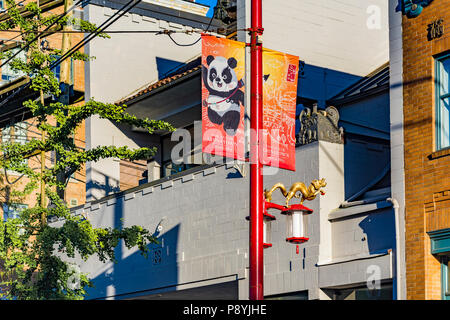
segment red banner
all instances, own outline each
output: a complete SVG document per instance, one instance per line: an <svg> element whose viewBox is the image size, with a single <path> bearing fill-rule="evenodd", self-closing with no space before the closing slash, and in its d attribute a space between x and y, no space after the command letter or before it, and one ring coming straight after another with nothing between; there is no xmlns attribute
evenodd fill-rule
<svg viewBox="0 0 450 320"><path fill-rule="evenodd" d="M244 98L245 86L243 80L245 76L245 47L244 43L202 34L202 152L235 159L244 160L245 145L244 128Z"/></svg>
<svg viewBox="0 0 450 320"><path fill-rule="evenodd" d="M282 168L295 171L295 116L296 110L298 73L299 57L290 55L267 49L263 49L263 73L264 77L263 90L263 127L264 131L263 142L263 164L269 166Z"/></svg>
<svg viewBox="0 0 450 320"><path fill-rule="evenodd" d="M230 40L202 34L202 152L234 159L244 160L245 146L244 123L244 103L245 85L243 80L245 76L245 43ZM295 171L295 118L297 94L298 68L299 58L294 56L271 50L263 49L263 128L262 132L263 146L263 153L260 158L264 165L282 168Z"/></svg>

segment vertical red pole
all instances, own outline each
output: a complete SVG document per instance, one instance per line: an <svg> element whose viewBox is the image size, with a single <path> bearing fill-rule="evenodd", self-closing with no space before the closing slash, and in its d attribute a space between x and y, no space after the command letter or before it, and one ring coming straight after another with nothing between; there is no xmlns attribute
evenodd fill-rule
<svg viewBox="0 0 450 320"><path fill-rule="evenodd" d="M250 270L249 279L249 300L263 300L263 199L263 185L262 166L260 158L262 146L260 140L262 125L262 82L263 78L262 61L262 43L258 41L258 35L262 35L262 0L251 0L251 28L250 32L251 36L251 80L250 137L250 224L249 247L249 266Z"/></svg>

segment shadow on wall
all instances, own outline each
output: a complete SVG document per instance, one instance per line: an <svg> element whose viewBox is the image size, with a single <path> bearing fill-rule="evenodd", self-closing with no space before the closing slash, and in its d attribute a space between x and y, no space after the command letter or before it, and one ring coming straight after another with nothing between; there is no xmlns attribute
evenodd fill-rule
<svg viewBox="0 0 450 320"><path fill-rule="evenodd" d="M121 191L119 186L114 186L113 187L112 182L117 181L106 175L102 174L104 178L105 183L99 183L101 182L90 180L88 180L86 184L87 197L87 201L89 201L98 200L99 198L95 196L96 191L101 191L102 197L111 194ZM93 169L89 169L95 171L96 171L97 174L101 174L98 170Z"/></svg>
<svg viewBox="0 0 450 320"><path fill-rule="evenodd" d="M347 134L344 147L344 168L345 190L345 199L348 199L360 191L371 183L378 183L374 179L379 178L381 174L385 171L390 162L390 151L388 142L384 141L376 141L372 138L357 135ZM391 184L389 183L386 187L387 187Z"/></svg>
<svg viewBox="0 0 450 320"><path fill-rule="evenodd" d="M160 80L165 78L172 72L173 72L179 68L186 64L185 63L173 60L167 59L160 57L156 57L156 64L158 72L158 80Z"/></svg>
<svg viewBox="0 0 450 320"><path fill-rule="evenodd" d="M383 210L379 210L370 214L359 223L359 226L365 235L365 241L367 241L368 250L370 254L385 253L389 249L395 248L395 223L394 210L390 208Z"/></svg>
<svg viewBox="0 0 450 320"><path fill-rule="evenodd" d="M179 233L179 225L178 225L160 235L157 229L153 234L157 239L159 244L150 244L148 247L150 251L147 258L138 251L124 258L124 245L122 240L115 250L116 263L110 268L94 278L92 280L94 287L87 290L86 299L123 299L140 295L154 293L147 290L161 288L176 285L178 282L178 267L176 259L176 255ZM122 197L117 199L115 206L114 219L114 227L119 229L122 225L123 212L124 204L124 198ZM95 262L99 269L104 265L100 262Z"/></svg>

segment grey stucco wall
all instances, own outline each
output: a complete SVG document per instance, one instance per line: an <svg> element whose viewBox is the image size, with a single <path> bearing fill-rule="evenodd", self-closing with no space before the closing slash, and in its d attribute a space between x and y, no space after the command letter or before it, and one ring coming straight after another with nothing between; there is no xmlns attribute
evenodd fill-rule
<svg viewBox="0 0 450 320"><path fill-rule="evenodd" d="M165 35L157 35L151 33L111 34L111 39L94 38L85 48L87 53L97 58L86 63L85 95L87 100L93 98L99 101L106 102L114 102L159 79L161 61L168 61L181 64L199 55L201 51L201 42L189 47L178 47ZM107 30L126 30L155 31L165 30L184 31L199 28L206 29L209 18L191 15L188 19L172 11L172 15L159 13L146 7L144 2L112 24ZM98 199L117 190L119 185L120 175L119 162L112 159L105 159L97 163L88 163L86 168L87 182L87 200ZM86 148L92 148L99 145L105 145L128 146L134 148L144 145L140 139L136 139L107 120L94 116L86 120ZM88 21L100 25L122 6L122 0L104 2L96 1L85 7L85 16ZM176 41L183 44L191 43L198 39L199 34L181 34L172 35Z"/></svg>
<svg viewBox="0 0 450 320"><path fill-rule="evenodd" d="M379 254L377 253L386 252L386 249L391 249L395 246L393 234L394 234L394 214L392 208L377 210L339 219L333 220L333 258L337 258L354 257L360 255Z"/></svg>
<svg viewBox="0 0 450 320"><path fill-rule="evenodd" d="M85 213L95 226L119 226L122 218L125 225L140 224L152 230L160 223L163 229L158 236L161 243L153 248L162 254L161 262L155 264L151 256L147 261L134 250L127 250L123 245L115 251L119 262L102 264L91 258L81 268L93 277L96 287L88 298L109 297L144 290L148 293L179 289L188 286L198 286L215 281L238 279L240 299L248 299L248 222L244 219L248 214L249 177L241 178L232 167L223 165L190 174L117 197L101 200L105 193L95 194L99 200L76 211ZM350 276L359 262L335 262L333 258L340 257L342 248L333 243L334 231L338 236L340 229L351 228L358 230L360 220L350 218L335 228L327 215L344 200L344 150L342 145L320 142L297 148L296 173L281 170L275 175L265 175L265 187L282 181L287 187L299 180L308 184L312 179L325 177L328 182L326 195L306 204L315 211L308 219L309 242L301 245L298 255L294 245L285 242L285 221L279 214L273 224L273 247L264 251L265 265L265 295L307 290L310 299L324 298L319 288L343 283L325 270L330 263L339 269L341 279L348 279L346 285L352 285ZM200 43L186 50L174 47L169 39L152 36L152 41L137 38L131 41L127 38L114 35L112 40L95 40L87 50L98 59L88 64L86 82L86 96L113 102L145 84L157 80L157 68L153 61L157 56L183 62L200 52ZM315 42L314 51L304 51L309 42L301 38L288 41L276 32L268 30L263 41L272 49L300 55L300 59L312 64L342 71L343 75L329 76L333 72L310 66L306 85L299 88L300 93L310 87L311 92L306 92L306 96L324 101L345 87L340 80L350 81L355 78L350 73L364 75L385 61L382 54L374 60L353 64L333 56L320 54L331 50ZM128 145L134 148L138 144L109 123L94 117L86 123L87 147L103 144ZM113 185L118 183L118 164L111 159L87 166L87 180ZM140 17L139 13L122 18L116 28L143 28L167 26L166 22L150 17ZM319 30L342 36L347 29L356 30L351 23L335 30L331 28L330 11L321 0L313 4L326 23ZM111 12L107 8L90 4L87 11L91 22L100 22ZM366 4L357 3L347 12L358 17L358 23L364 23ZM289 24L288 20L271 20L270 16L265 18L265 28L271 25L279 30L289 30L292 26L278 26L278 22ZM359 254L366 257L365 263L371 261L369 249L361 246ZM318 90L311 79L330 84ZM333 47L334 52L344 55L348 53L340 42L339 50ZM388 270L391 262L382 259L383 270ZM278 192L273 199L277 204L283 201L282 197ZM280 6L278 2L270 1L267 8ZM180 42L190 42L194 39L180 36ZM358 37L369 34L368 30L359 30ZM364 281L364 273L359 273L358 282ZM369 55L357 53L363 60ZM382 41L378 44L387 50ZM272 15L278 11L268 10ZM94 195L89 189L91 200Z"/></svg>
<svg viewBox="0 0 450 320"><path fill-rule="evenodd" d="M140 225L155 231L161 244L151 246L152 253L147 260L134 250L128 250L122 243L116 250L117 263L99 263L94 256L81 264L82 271L89 273L94 282L95 288L90 290L87 298L126 298L138 294L144 295L190 287L199 287L212 282L238 280L239 299L248 299L248 222L245 218L249 213L249 176L241 177L231 165L220 165L203 169L199 171L137 188L123 194L92 202L75 210L75 214L84 214L95 226L110 227ZM309 241L300 245L298 254L295 246L285 241L286 218L275 212L277 220L272 223L272 247L264 250L265 273L264 294L270 295L307 290L309 299L323 298L319 287L319 264L332 263L334 258L333 249L340 254L341 247L334 245L333 235L339 235L339 230L347 228L361 228L361 219L350 219L335 228L327 216L343 199L342 145L323 142L317 142L296 149L296 172L281 170L274 175L266 175L264 184L267 188L277 182L283 182L288 188L293 182L303 181L308 184L314 178L325 177L328 183L325 195L304 204L315 211L308 218L307 226ZM277 191L272 198L275 203L283 203L284 197ZM361 246L359 255L370 259L370 250ZM348 269L340 267L341 272L349 276L355 267L353 262ZM334 280L328 283L322 279L320 284L328 287L335 284ZM161 261L155 264L155 252L161 253ZM159 231L155 230L159 224L163 229ZM383 265L384 270L390 266Z"/></svg>

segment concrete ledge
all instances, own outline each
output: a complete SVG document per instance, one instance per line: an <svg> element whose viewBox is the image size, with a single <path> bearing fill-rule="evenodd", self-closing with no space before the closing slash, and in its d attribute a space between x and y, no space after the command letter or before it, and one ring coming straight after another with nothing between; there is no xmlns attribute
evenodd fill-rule
<svg viewBox="0 0 450 320"><path fill-rule="evenodd" d="M161 189L165 189L173 186L173 181L171 180L169 181L163 182L161 185Z"/></svg>
<svg viewBox="0 0 450 320"><path fill-rule="evenodd" d="M216 168L214 167L210 167L212 168L208 168L203 171L203 175L206 176L212 174L216 172Z"/></svg>
<svg viewBox="0 0 450 320"><path fill-rule="evenodd" d="M363 205L353 206L354 207L342 208L336 209L329 214L328 216L328 220L330 221L343 218L349 217L355 215L362 214L381 209L385 208L392 207L392 203L390 202L385 201L381 201L375 203Z"/></svg>
<svg viewBox="0 0 450 320"><path fill-rule="evenodd" d="M329 264L319 266L319 288L335 288L352 286L361 284L365 284L372 279L381 281L391 279L393 278L392 258L392 254L371 255L364 259L355 260Z"/></svg>
<svg viewBox="0 0 450 320"><path fill-rule="evenodd" d="M107 204L108 206L113 205L116 203L116 198L112 198L107 200Z"/></svg>
<svg viewBox="0 0 450 320"><path fill-rule="evenodd" d="M146 188L142 190L142 194L145 195L153 192L153 187L149 187L147 188Z"/></svg>
<svg viewBox="0 0 450 320"><path fill-rule="evenodd" d="M194 180L194 175L192 174L187 175L182 177L182 182L184 183L189 181Z"/></svg>
<svg viewBox="0 0 450 320"><path fill-rule="evenodd" d="M132 193L125 194L124 199L126 201L132 199L136 198L135 197L135 193L134 192Z"/></svg>

